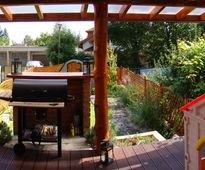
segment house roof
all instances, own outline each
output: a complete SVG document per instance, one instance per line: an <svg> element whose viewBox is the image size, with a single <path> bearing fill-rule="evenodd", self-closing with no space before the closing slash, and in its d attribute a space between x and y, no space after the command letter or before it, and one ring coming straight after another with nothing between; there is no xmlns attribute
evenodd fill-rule
<svg viewBox="0 0 205 170"><path fill-rule="evenodd" d="M26 22L33 21L94 21L94 5L92 5L96 3L103 2L108 3L108 19L111 21L205 21L205 5L204 1L200 0L100 0L57 0L20 0L16 1L10 0L1 0L0 5L0 22L12 22L10 21L18 22L22 21Z"/></svg>
<svg viewBox="0 0 205 170"><path fill-rule="evenodd" d="M184 111L188 109L192 106L204 99L205 99L205 92L204 94L198 97L192 101L185 105L180 108L181 111Z"/></svg>

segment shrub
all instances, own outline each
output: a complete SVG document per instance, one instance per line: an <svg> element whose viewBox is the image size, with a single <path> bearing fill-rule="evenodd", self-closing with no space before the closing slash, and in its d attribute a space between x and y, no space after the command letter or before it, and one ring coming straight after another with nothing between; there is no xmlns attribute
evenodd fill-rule
<svg viewBox="0 0 205 170"><path fill-rule="evenodd" d="M150 89L147 94L144 98L140 98L142 99L137 98L137 100L135 103L135 110L133 116L133 121L141 126L146 127L148 127L152 129L156 129L156 130L160 129L160 127L162 122L161 121L161 101L159 97L153 97Z"/></svg>
<svg viewBox="0 0 205 170"><path fill-rule="evenodd" d="M128 109L132 111L132 121L139 126L159 131L165 138L169 138L173 136L174 134L178 132L180 133L181 125L183 121L183 113L181 113L178 109L182 103L183 99L182 101L178 100L177 101L177 105L172 103L175 102L176 104L175 98L170 97L169 95L164 92L163 96L159 91L157 91L156 92L154 88L148 88L145 96L143 92L134 85L129 85L124 87L121 91L120 95L122 102Z"/></svg>
<svg viewBox="0 0 205 170"><path fill-rule="evenodd" d="M191 42L180 41L178 44L178 49L176 50L172 50L169 55L166 56L167 66L169 68L169 72L165 72L164 71L163 76L159 77L159 82L166 86L171 86L174 91L177 94L186 98L194 98L204 93L205 91L204 85L202 85L205 79L205 47L204 49L205 44L205 40L203 39L198 39L197 41ZM163 60L160 64L164 66Z"/></svg>
<svg viewBox="0 0 205 170"><path fill-rule="evenodd" d="M0 124L0 145L3 145L7 142L11 140L11 132L9 128L5 122L1 121Z"/></svg>
<svg viewBox="0 0 205 170"><path fill-rule="evenodd" d="M118 130L114 123L112 122L112 118L113 114L111 109L109 109L108 112L108 117L109 123L108 121L109 125L109 136L111 140L116 136L119 134Z"/></svg>
<svg viewBox="0 0 205 170"><path fill-rule="evenodd" d="M120 90L119 94L121 98L123 104L128 107L131 111L135 111L136 107L136 103L138 99L139 100L141 97L140 92L139 94L139 89L134 85L128 85L126 86Z"/></svg>
<svg viewBox="0 0 205 170"><path fill-rule="evenodd" d="M95 146L95 137L96 139L95 131L94 127L90 129L89 130L85 135L86 141L90 146L94 148Z"/></svg>

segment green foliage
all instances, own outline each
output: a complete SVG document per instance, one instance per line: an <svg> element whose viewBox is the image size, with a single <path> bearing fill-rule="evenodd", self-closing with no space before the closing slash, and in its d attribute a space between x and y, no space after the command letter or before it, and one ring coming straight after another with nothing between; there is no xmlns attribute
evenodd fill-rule
<svg viewBox="0 0 205 170"><path fill-rule="evenodd" d="M87 57L88 58L92 60L94 59L94 56L90 54L86 54L85 52L80 52L76 54L75 53L72 57L71 55L71 59L76 59L82 61Z"/></svg>
<svg viewBox="0 0 205 170"><path fill-rule="evenodd" d="M138 94L138 90L137 87L131 84L129 85L128 85L122 88L121 89L119 94L121 98L123 104L127 107L132 111L134 112L136 108L136 103L138 98L140 99L141 97L139 92Z"/></svg>
<svg viewBox="0 0 205 170"><path fill-rule="evenodd" d="M95 133L94 129L95 123L95 111L93 102L91 102L90 108L91 112L90 119L90 129L86 134L85 136L88 143L92 146L96 145L95 144L94 142L95 140ZM110 109L108 109L108 121L110 138L112 138L116 136L117 136L118 132L118 131L115 125L112 121L112 110Z"/></svg>
<svg viewBox="0 0 205 170"><path fill-rule="evenodd" d="M154 98L148 91L148 94L141 100L138 99L136 103L135 115L133 121L138 124L145 127L149 127L149 128L158 130L161 128L161 124L164 122L161 119L161 102L160 98L156 97Z"/></svg>
<svg viewBox="0 0 205 170"><path fill-rule="evenodd" d="M157 142L157 139L153 136L152 135L148 136L142 136L134 135L136 136L125 138L127 139L114 139L113 142L115 146L121 147L130 146L142 144L149 144L155 142Z"/></svg>
<svg viewBox="0 0 205 170"><path fill-rule="evenodd" d="M0 40L0 45L3 46L8 46L9 45L9 41L10 41L8 33L6 29L6 28L3 30L0 29L0 35L1 33Z"/></svg>
<svg viewBox="0 0 205 170"><path fill-rule="evenodd" d="M27 46L31 46L35 44L35 43L31 36L29 35L25 35L23 42L23 44Z"/></svg>
<svg viewBox="0 0 205 170"><path fill-rule="evenodd" d="M94 104L92 100L91 99L90 110L90 128L93 128L95 125L95 115Z"/></svg>
<svg viewBox="0 0 205 170"><path fill-rule="evenodd" d="M172 137L175 133L177 133L178 128L181 127L183 117L183 113L179 113L178 108L179 108L181 103L177 105L169 104L173 102L173 99L168 98L168 94L159 95L155 95L157 94L155 90L156 89L148 88L147 93L144 97L144 92L140 91L136 86L132 85L129 85L124 87L125 88L121 90L120 96L124 105L130 110L132 111L132 121L139 126L147 128L154 130L156 130L160 133L165 137L168 138ZM169 120L173 113L175 113L173 118L172 118L174 123L171 124Z"/></svg>
<svg viewBox="0 0 205 170"><path fill-rule="evenodd" d="M41 33L39 37L36 38L34 43L36 44L34 45L43 46L47 46L49 43L51 36L49 33Z"/></svg>
<svg viewBox="0 0 205 170"><path fill-rule="evenodd" d="M52 64L64 63L69 60L73 58L72 57L75 53L75 49L78 45L78 37L74 36L71 32L70 30L63 26L62 27L60 31L59 30L57 23L54 28L54 31L51 36L50 40L48 44L48 52L47 50L49 60L53 63ZM60 38L60 42L59 40Z"/></svg>
<svg viewBox="0 0 205 170"><path fill-rule="evenodd" d="M124 67L135 68L142 67L145 62L149 61L149 66L154 66L156 60L158 60L161 55L167 55L172 48L178 49L178 39L183 40L192 41L196 39L197 37L201 36L201 28L198 24L192 23L179 23L157 22L111 22L109 26L109 37L115 47L115 51L118 57L117 64Z"/></svg>
<svg viewBox="0 0 205 170"><path fill-rule="evenodd" d="M117 78L117 56L114 52L114 50L112 46L112 45L111 41L108 45L107 51L108 63L108 91L109 96L116 96L118 93L120 88L118 84L117 83L116 76Z"/></svg>
<svg viewBox="0 0 205 170"><path fill-rule="evenodd" d="M117 72L116 68L117 70L117 56L114 52L114 50L112 46L111 41L108 45L107 51L108 63L109 68L108 75L109 82L116 83L116 78Z"/></svg>
<svg viewBox="0 0 205 170"><path fill-rule="evenodd" d="M95 137L96 139L95 131L94 127L90 129L89 130L87 133L85 133L86 142L92 147L95 147Z"/></svg>
<svg viewBox="0 0 205 170"><path fill-rule="evenodd" d="M112 119L113 111L110 109L108 109L108 119L109 123L108 121L109 125L109 136L111 140L116 136L119 134L118 130L115 125L112 121Z"/></svg>
<svg viewBox="0 0 205 170"><path fill-rule="evenodd" d="M205 79L205 40L203 39L198 39L197 41L191 42L180 41L178 46L178 50L173 50L171 54L166 56L167 60L167 66L169 69L169 71L163 73L161 77L158 76L158 81L161 81L164 85L169 86L174 90L174 92L184 97L194 98L200 95L205 92L205 89L203 83Z"/></svg>
<svg viewBox="0 0 205 170"><path fill-rule="evenodd" d="M1 121L0 124L0 145L3 145L7 142L11 140L11 132L9 128L5 122Z"/></svg>

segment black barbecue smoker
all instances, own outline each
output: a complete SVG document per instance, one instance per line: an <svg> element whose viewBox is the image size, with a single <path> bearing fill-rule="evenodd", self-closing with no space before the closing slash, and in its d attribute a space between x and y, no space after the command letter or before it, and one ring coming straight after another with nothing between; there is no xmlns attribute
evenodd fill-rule
<svg viewBox="0 0 205 170"><path fill-rule="evenodd" d="M14 79L13 86L12 97L12 101L10 105L18 108L18 143L14 147L14 152L18 155L22 155L25 151L25 146L22 141L32 141L35 146L35 142L39 142L39 144L42 142L57 142L58 148L58 155L60 158L62 151L61 142L62 138L61 119L62 110L64 106L68 100L67 89L67 79ZM47 126L40 123L36 124L32 129L26 129L25 123L25 119L26 115L25 108L31 108L33 109L37 119L41 120L42 119L46 119L47 109L51 108L56 110L57 118L56 125L51 125ZM45 134L48 133L48 136Z"/></svg>

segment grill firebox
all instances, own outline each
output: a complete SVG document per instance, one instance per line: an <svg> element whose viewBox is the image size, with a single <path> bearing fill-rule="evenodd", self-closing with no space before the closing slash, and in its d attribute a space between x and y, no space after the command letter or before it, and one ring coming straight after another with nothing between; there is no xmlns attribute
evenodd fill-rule
<svg viewBox="0 0 205 170"><path fill-rule="evenodd" d="M13 101L17 101L36 102L66 102L67 98L67 80L65 79L15 79L13 84L12 99Z"/></svg>

